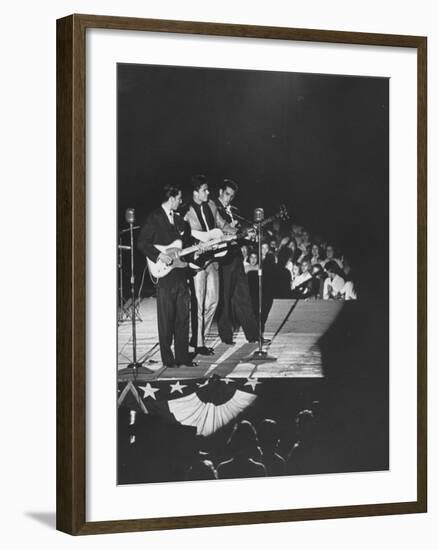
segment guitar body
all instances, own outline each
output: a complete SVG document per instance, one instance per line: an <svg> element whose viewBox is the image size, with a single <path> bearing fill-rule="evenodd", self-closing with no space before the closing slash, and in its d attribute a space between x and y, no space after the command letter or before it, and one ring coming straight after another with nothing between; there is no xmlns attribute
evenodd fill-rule
<svg viewBox="0 0 438 550"><path fill-rule="evenodd" d="M147 258L147 263L150 274L155 278L159 279L169 274L174 268L184 268L188 265L178 257L182 249L182 241L178 239L166 246L162 245L154 245L158 250L165 253L170 256L173 260L172 264L167 265L159 259L154 263L151 259Z"/></svg>
<svg viewBox="0 0 438 550"><path fill-rule="evenodd" d="M215 228L209 231L199 231L192 229L192 236L196 239L203 243L205 243L212 240L220 239L223 237L223 233L221 229L217 228Z"/></svg>
<svg viewBox="0 0 438 550"><path fill-rule="evenodd" d="M221 229L215 228L209 231L202 231L192 230L193 237L202 243L207 244L212 241L212 246L209 246L208 252L199 252L195 254L192 262L192 268L196 266L199 270L205 268L217 258L224 257L227 253L227 242L221 242L224 238L224 234Z"/></svg>

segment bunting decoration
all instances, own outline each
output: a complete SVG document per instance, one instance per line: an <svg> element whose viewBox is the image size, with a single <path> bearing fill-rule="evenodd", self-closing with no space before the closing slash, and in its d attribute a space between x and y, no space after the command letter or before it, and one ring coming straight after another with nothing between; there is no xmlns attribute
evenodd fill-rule
<svg viewBox="0 0 438 550"><path fill-rule="evenodd" d="M171 422L176 422L187 426L196 427L197 435L209 436L235 419L238 415L255 402L261 384L260 380L253 378L241 378L237 379L221 378L215 375L210 378L199 380L161 380L135 384L131 381L119 384L119 392L118 405L132 408L147 414L158 414L165 417Z"/></svg>

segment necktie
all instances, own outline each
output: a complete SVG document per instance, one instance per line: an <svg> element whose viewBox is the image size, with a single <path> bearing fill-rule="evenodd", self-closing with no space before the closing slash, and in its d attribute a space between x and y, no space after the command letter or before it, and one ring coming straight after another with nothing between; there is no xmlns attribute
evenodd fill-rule
<svg viewBox="0 0 438 550"><path fill-rule="evenodd" d="M208 225L204 210L204 205L202 204L200 208L202 217L206 227L206 230L209 231L210 229L209 225Z"/></svg>

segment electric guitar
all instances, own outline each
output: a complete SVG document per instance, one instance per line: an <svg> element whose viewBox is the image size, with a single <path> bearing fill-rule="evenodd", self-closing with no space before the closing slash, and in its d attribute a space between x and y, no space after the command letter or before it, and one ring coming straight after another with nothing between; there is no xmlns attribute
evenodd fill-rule
<svg viewBox="0 0 438 550"><path fill-rule="evenodd" d="M169 256L173 261L168 265L160 260L154 261L147 257L147 263L150 274L155 278L159 279L166 276L175 268L185 268L189 264L181 259L192 254L202 254L208 251L226 247L227 243L231 236L225 235L220 229L216 228L207 232L198 232L204 234L198 240L202 242L184 249L182 247L182 241L177 239L168 245L163 245L155 244L154 246L161 252ZM201 270L200 266L190 263L191 267Z"/></svg>
<svg viewBox="0 0 438 550"><path fill-rule="evenodd" d="M258 223L246 223L246 225L241 224L238 232L234 234L225 234L221 243L219 243L212 253L202 253L198 259L195 258L195 261L199 267L205 268L208 264L227 255L230 250L229 243L232 242L236 242L241 239L250 240L255 242L257 239L257 235ZM288 219L289 216L285 205L281 205L277 213L263 220L260 224L262 228L277 219ZM192 231L192 235L199 240L203 240L208 239L208 232Z"/></svg>

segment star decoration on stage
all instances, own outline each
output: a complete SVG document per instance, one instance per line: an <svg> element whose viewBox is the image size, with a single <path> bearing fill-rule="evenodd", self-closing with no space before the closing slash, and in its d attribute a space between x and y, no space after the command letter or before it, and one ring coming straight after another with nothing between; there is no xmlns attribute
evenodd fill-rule
<svg viewBox="0 0 438 550"><path fill-rule="evenodd" d="M223 378L222 381L223 382L226 384L228 384L234 381L233 380L232 378Z"/></svg>
<svg viewBox="0 0 438 550"><path fill-rule="evenodd" d="M255 378L248 378L244 385L245 386L251 386L252 390L254 391L256 386L261 383L257 381L259 380Z"/></svg>
<svg viewBox="0 0 438 550"><path fill-rule="evenodd" d="M156 400L156 398L155 393L159 391L159 388L153 388L150 383L147 383L146 386L140 386L139 388L143 390L144 393L142 398L151 397L155 400Z"/></svg>
<svg viewBox="0 0 438 550"><path fill-rule="evenodd" d="M209 383L209 379L207 379L202 383L197 383L197 386L200 388L207 386Z"/></svg>
<svg viewBox="0 0 438 550"><path fill-rule="evenodd" d="M186 385L181 384L179 380L174 384L170 384L170 394L177 392L183 394L183 389L189 387Z"/></svg>

